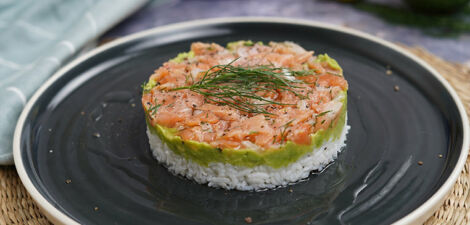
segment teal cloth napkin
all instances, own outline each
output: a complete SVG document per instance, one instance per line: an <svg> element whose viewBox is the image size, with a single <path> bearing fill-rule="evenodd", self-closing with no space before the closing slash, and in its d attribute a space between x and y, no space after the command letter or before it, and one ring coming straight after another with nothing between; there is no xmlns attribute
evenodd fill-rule
<svg viewBox="0 0 470 225"><path fill-rule="evenodd" d="M17 0L0 0L0 165L6 165L13 164L12 149L12 139L17 120L28 99L42 83L87 43L95 39L107 30L142 6L148 0Z"/></svg>

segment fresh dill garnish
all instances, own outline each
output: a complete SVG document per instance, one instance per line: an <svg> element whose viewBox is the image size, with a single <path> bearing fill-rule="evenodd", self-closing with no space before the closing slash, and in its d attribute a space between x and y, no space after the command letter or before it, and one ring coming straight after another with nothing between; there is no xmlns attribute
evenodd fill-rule
<svg viewBox="0 0 470 225"><path fill-rule="evenodd" d="M293 119L289 121L288 122L281 126L283 128L280 133L281 141L280 139L282 145L287 137L287 130L288 126L296 119Z"/></svg>
<svg viewBox="0 0 470 225"><path fill-rule="evenodd" d="M255 94L258 92L266 94L272 93L277 95L277 91L287 91L292 93L303 100L307 97L296 92L295 89L300 89L304 87L297 84L304 84L304 81L295 79L295 77L312 75L313 71L294 71L289 69L262 65L253 67L240 67L232 65L235 60L225 65L217 65L212 67L204 73L202 79L189 86L185 86L172 89L169 91L173 91L187 89L205 96L206 101L222 105L226 105L244 112L251 113L273 114L266 111L264 106L272 104L281 105L295 105L293 104L283 103ZM291 77L294 79L289 79Z"/></svg>
<svg viewBox="0 0 470 225"><path fill-rule="evenodd" d="M158 110L159 107L163 105L161 104L156 104L156 105L149 107L148 111L153 115L155 115ZM155 101L156 103L156 100Z"/></svg>
<svg viewBox="0 0 470 225"><path fill-rule="evenodd" d="M315 116L318 117L319 117L324 115L332 111L333 110L327 110L329 111L325 111L320 113Z"/></svg>

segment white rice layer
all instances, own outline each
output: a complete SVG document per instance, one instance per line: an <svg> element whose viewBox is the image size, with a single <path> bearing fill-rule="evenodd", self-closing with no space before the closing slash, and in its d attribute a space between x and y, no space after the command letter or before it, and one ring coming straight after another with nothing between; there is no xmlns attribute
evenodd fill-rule
<svg viewBox="0 0 470 225"><path fill-rule="evenodd" d="M209 163L208 168L174 153L167 145L162 143L158 136L147 130L150 146L154 156L158 161L166 166L168 170L175 174L184 176L197 182L202 184L206 183L211 187L218 187L226 189L235 189L244 191L253 190L270 189L281 186L287 185L308 177L311 171L317 170L321 170L336 158L338 154L345 145L346 135L350 127L345 123L341 136L335 140L329 140L320 147L305 155L296 161L284 167L278 168L274 168L264 165L253 167L236 166L231 164L217 162Z"/></svg>

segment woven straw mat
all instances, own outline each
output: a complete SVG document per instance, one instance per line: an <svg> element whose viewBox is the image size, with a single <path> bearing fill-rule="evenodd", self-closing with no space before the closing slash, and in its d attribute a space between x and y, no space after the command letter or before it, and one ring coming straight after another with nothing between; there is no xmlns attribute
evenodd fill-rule
<svg viewBox="0 0 470 225"><path fill-rule="evenodd" d="M23 186L13 166L7 167L0 167L0 225L21 224L51 224L40 211ZM435 225L439 224L454 225L470 224L470 196L469 192L470 188L470 158L468 158L465 166L452 191L439 210L434 213L423 225ZM463 101L468 113L470 113L470 68L459 64L447 62L431 54L422 48L402 46L426 61L439 71L451 84L456 90Z"/></svg>

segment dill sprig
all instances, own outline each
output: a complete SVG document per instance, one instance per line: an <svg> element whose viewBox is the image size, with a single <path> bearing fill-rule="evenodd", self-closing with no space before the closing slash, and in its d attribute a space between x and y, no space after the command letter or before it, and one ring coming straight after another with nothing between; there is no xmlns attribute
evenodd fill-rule
<svg viewBox="0 0 470 225"><path fill-rule="evenodd" d="M154 99L155 105L148 108L148 110L150 113L150 114L154 116L157 113L158 109L164 104L157 104L157 100L156 98Z"/></svg>
<svg viewBox="0 0 470 225"><path fill-rule="evenodd" d="M287 130L290 125L295 119L293 119L289 121L280 127L282 127L280 134L281 142L282 145L286 140L287 138L287 132L288 134Z"/></svg>
<svg viewBox="0 0 470 225"><path fill-rule="evenodd" d="M272 104L279 105L294 105L276 101L256 94L258 92L263 92L264 94L275 93L278 91L287 91L292 93L302 99L307 97L296 92L295 89L304 88L297 85L306 82L298 80L294 77L310 75L316 71L294 71L289 69L263 65L252 67L240 67L231 65L235 60L225 65L218 65L214 66L205 72L201 80L196 82L191 85L172 89L172 91L178 90L187 89L205 96L207 101L222 105L227 105L236 109L249 113L257 113L270 114L263 106Z"/></svg>
<svg viewBox="0 0 470 225"><path fill-rule="evenodd" d="M316 116L316 117L320 117L332 111L333 110L326 110L328 111L324 111L320 113L317 115Z"/></svg>

